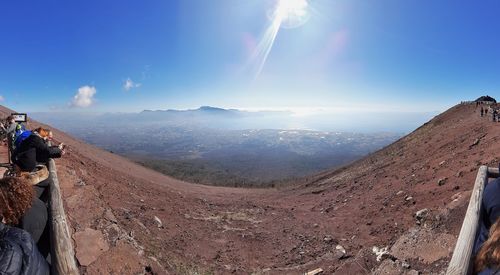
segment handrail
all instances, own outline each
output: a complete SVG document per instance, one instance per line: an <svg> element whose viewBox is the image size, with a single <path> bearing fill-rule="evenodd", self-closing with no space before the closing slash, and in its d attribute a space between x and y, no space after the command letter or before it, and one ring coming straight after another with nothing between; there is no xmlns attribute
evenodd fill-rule
<svg viewBox="0 0 500 275"><path fill-rule="evenodd" d="M479 225L479 221L483 192L484 188L487 183L489 178L494 178L499 177L499 168L490 168L484 165L479 168L466 213L455 248L446 273L448 275L466 275L471 273L472 267L472 252L476 235Z"/></svg>
<svg viewBox="0 0 500 275"><path fill-rule="evenodd" d="M73 275L79 274L75 258L75 252L70 234L62 200L55 162L53 159L49 159L48 164L48 168L51 180L50 191L50 238L52 266L52 273L57 275L59 274L64 275L68 274Z"/></svg>

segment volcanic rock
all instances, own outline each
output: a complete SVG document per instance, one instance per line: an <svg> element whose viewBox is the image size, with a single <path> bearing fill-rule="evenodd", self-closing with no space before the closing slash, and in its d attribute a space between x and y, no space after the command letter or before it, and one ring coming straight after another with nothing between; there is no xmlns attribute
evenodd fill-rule
<svg viewBox="0 0 500 275"><path fill-rule="evenodd" d="M75 248L78 261L82 266L87 266L89 265L99 258L100 255L105 252L108 251L109 247L101 231L90 229L92 228L87 228L83 231L74 233L74 237L76 246Z"/></svg>

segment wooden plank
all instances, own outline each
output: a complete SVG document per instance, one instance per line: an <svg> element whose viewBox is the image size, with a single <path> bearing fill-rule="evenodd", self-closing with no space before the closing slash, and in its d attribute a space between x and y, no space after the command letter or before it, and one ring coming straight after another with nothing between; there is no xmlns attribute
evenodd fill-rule
<svg viewBox="0 0 500 275"><path fill-rule="evenodd" d="M448 275L465 275L470 273L472 267L471 262L472 252L476 234L478 227L481 204L484 187L488 179L488 167L483 165L479 169L468 206L462 227L455 247L454 252L446 273Z"/></svg>
<svg viewBox="0 0 500 275"><path fill-rule="evenodd" d="M48 167L51 179L50 194L50 237L52 268L52 274L71 274L69 275L79 274L75 258L75 253L73 248L73 244L68 227L59 185L55 163L53 159L50 159L48 163Z"/></svg>

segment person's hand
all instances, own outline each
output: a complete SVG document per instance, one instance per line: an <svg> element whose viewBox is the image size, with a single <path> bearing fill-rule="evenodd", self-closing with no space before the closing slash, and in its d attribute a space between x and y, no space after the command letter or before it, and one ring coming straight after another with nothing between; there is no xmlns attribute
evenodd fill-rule
<svg viewBox="0 0 500 275"><path fill-rule="evenodd" d="M60 143L58 147L59 147L60 150L64 150L65 146L65 144L64 143Z"/></svg>

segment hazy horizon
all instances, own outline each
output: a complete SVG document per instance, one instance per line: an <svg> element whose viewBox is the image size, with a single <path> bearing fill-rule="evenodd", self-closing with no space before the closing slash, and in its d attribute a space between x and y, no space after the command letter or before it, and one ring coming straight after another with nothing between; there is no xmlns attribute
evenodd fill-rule
<svg viewBox="0 0 500 275"><path fill-rule="evenodd" d="M210 128L233 129L243 130L250 129L264 129L303 130L337 132L369 133L380 132L389 132L401 134L406 134L416 129L439 113L435 112L409 112L361 110L356 109L339 111L325 110L303 110L299 112L283 109L267 110L249 110L232 108L223 110L236 111L247 116L239 117L227 117L214 119L210 117L203 118L205 125ZM84 123L92 123L95 119L106 120L106 115L114 122L132 118L139 118L143 112L68 112L60 111L58 112L38 112L28 113L29 116L63 130L71 129L71 124ZM161 123L166 120L175 120L179 118L157 117L146 118L152 123ZM173 109L168 109L178 111L197 111L201 107L181 110ZM147 110L160 114L167 109L161 110ZM183 119L189 120L189 116Z"/></svg>

